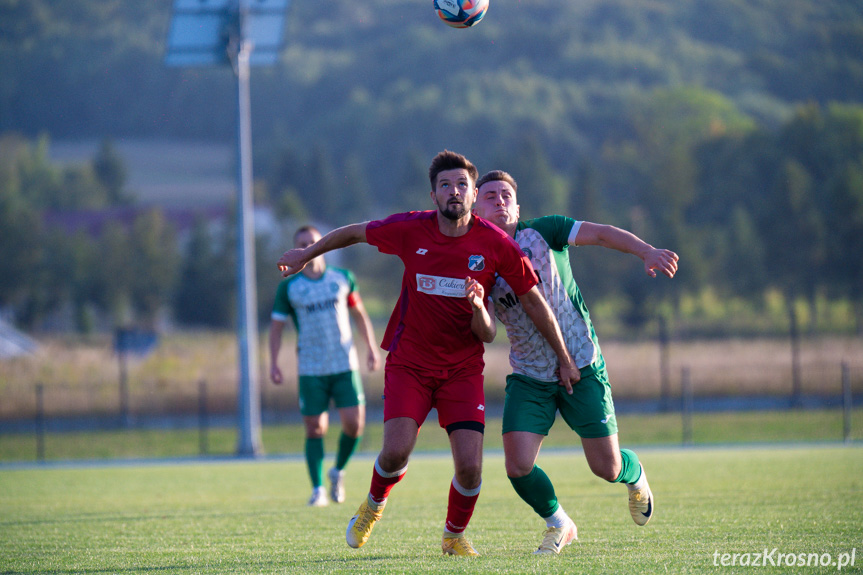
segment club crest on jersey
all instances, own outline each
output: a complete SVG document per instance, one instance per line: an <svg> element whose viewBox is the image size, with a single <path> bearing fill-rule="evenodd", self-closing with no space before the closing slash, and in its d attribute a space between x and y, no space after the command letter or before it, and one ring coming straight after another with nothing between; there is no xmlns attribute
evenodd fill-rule
<svg viewBox="0 0 863 575"><path fill-rule="evenodd" d="M482 271L485 267L484 256L480 255L470 255L469 258L468 266L471 271Z"/></svg>

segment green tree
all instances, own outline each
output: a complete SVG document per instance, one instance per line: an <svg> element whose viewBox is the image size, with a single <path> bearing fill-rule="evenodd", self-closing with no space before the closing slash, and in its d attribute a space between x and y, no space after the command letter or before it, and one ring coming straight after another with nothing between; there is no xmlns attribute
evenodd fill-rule
<svg viewBox="0 0 863 575"><path fill-rule="evenodd" d="M169 303L171 294L175 284L179 262L175 231L160 210L153 209L145 212L136 218L132 227L130 241L131 254L133 259L133 275L131 283L131 291L132 303L142 320L151 325L155 323L159 313Z"/></svg>
<svg viewBox="0 0 863 575"><path fill-rule="evenodd" d="M174 296L174 318L183 325L225 328L231 326L234 322L236 285L235 274L235 253L223 234L216 234L209 229L206 221L199 217L193 226L181 268L180 277Z"/></svg>
<svg viewBox="0 0 863 575"><path fill-rule="evenodd" d="M89 286L85 291L96 305L105 312L113 324L118 326L130 324L134 319L132 299L132 287L134 280L134 275L138 273L136 259L132 247L128 231L124 225L118 222L111 222L102 231L98 239L99 249L92 252L86 265L86 275L89 279Z"/></svg>
<svg viewBox="0 0 863 575"><path fill-rule="evenodd" d="M127 170L125 164L119 155L110 139L104 139L92 163L93 169L96 179L106 191L108 204L114 206L131 204L131 198L125 193L125 186L127 179Z"/></svg>
<svg viewBox="0 0 863 575"><path fill-rule="evenodd" d="M40 222L35 212L20 195L15 184L15 176L4 166L0 165L0 307L14 307L23 304L27 297L27 288L30 283L41 255L38 241Z"/></svg>
<svg viewBox="0 0 863 575"><path fill-rule="evenodd" d="M501 163L502 168L513 176L518 183L522 218L528 218L552 214L564 213L569 204L569 192L566 179L556 172L549 161L547 153L537 137L527 136L511 156L506 157Z"/></svg>

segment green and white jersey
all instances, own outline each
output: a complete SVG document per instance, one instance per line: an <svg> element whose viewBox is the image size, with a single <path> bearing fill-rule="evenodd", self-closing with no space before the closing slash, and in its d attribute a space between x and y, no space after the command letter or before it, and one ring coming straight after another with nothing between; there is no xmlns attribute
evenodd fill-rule
<svg viewBox="0 0 863 575"><path fill-rule="evenodd" d="M604 363L596 334L590 319L588 310L572 275L568 251L582 223L564 216L553 215L518 223L514 239L529 258L540 280L538 287L556 317L570 353L580 369L593 365L597 367ZM504 324L511 345L510 362L514 372L542 381L557 381L558 360L555 353L527 314L516 296L503 279L497 278L491 294L494 304L496 317Z"/></svg>
<svg viewBox="0 0 863 575"><path fill-rule="evenodd" d="M359 365L348 310L356 289L354 276L350 271L328 266L320 278L312 280L301 272L281 281L277 290L271 319L286 322L288 317L292 319L297 331L298 374L315 376L335 374L359 369Z"/></svg>

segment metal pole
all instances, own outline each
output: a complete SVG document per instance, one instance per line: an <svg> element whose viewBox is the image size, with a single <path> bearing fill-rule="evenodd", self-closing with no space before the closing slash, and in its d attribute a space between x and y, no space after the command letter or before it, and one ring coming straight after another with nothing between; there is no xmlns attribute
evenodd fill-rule
<svg viewBox="0 0 863 575"><path fill-rule="evenodd" d="M118 353L119 369L120 374L119 387L119 413L121 426L128 428L130 426L129 403L128 376L128 361L127 352L121 349Z"/></svg>
<svg viewBox="0 0 863 575"><path fill-rule="evenodd" d="M690 375L690 371L688 367L683 367L681 378L682 404L682 435L683 445L692 445L692 414L694 406L693 392Z"/></svg>
<svg viewBox="0 0 863 575"><path fill-rule="evenodd" d="M207 384L205 380L201 380L199 383L198 405L199 441L199 451L200 455L206 455L208 452L208 422L207 399Z"/></svg>
<svg viewBox="0 0 863 575"><path fill-rule="evenodd" d="M848 444L851 442L851 428L852 406L853 401L850 380L850 376L848 364L843 361L841 365L843 396L843 438L845 443Z"/></svg>
<svg viewBox="0 0 863 575"><path fill-rule="evenodd" d="M249 79L250 75L249 59L252 49L251 43L244 38L244 2L240 2L238 38L235 43L236 72L238 89L238 180L237 207L237 265L238 329L240 382L238 397L238 435L237 456L255 457L261 454L261 424L257 358L257 312L256 291L253 199L252 194L252 171Z"/></svg>
<svg viewBox="0 0 863 575"><path fill-rule="evenodd" d="M790 319L791 356L792 370L792 382L791 407L800 407L802 398L801 364L800 351L800 336L799 323L793 300L789 307Z"/></svg>
<svg viewBox="0 0 863 575"><path fill-rule="evenodd" d="M669 411L670 407L670 378L669 371L670 367L669 354L669 337L667 323L665 317L659 316L659 335L660 367L660 411L665 412Z"/></svg>
<svg viewBox="0 0 863 575"><path fill-rule="evenodd" d="M44 461L45 457L45 446L46 424L44 410L44 385L39 382L36 386L36 421L37 461Z"/></svg>

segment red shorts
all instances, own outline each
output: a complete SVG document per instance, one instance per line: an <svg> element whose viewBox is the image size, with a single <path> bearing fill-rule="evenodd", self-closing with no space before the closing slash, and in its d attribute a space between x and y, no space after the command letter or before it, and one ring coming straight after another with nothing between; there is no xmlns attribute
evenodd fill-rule
<svg viewBox="0 0 863 575"><path fill-rule="evenodd" d="M474 422L484 425L485 408L483 382L483 363L463 365L454 369L437 371L420 369L390 361L390 356L386 360L384 394L384 421L399 417L411 417L421 426L433 407L437 409L439 425L443 428L455 423Z"/></svg>

